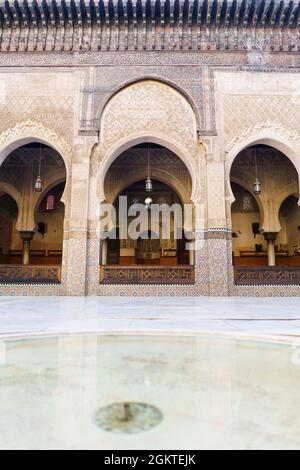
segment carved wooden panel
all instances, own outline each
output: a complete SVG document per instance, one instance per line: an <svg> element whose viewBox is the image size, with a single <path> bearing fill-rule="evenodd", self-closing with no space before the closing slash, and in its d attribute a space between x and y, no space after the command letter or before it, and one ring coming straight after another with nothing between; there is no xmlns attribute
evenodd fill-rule
<svg viewBox="0 0 300 470"><path fill-rule="evenodd" d="M45 266L37 265L33 266L11 265L2 265L0 268L0 283L13 283L44 284L55 284L60 283L61 279L61 266Z"/></svg>
<svg viewBox="0 0 300 470"><path fill-rule="evenodd" d="M273 267L263 266L239 266L235 268L235 284L238 285L300 285L300 266L277 266Z"/></svg>
<svg viewBox="0 0 300 470"><path fill-rule="evenodd" d="M194 267L186 265L176 266L147 266L143 265L135 266L118 266L109 265L100 267L100 282L106 284L194 284Z"/></svg>

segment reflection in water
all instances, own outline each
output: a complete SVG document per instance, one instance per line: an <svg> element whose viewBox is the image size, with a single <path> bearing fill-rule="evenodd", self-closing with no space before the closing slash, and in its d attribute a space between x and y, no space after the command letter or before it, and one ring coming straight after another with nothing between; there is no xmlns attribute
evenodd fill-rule
<svg viewBox="0 0 300 470"><path fill-rule="evenodd" d="M300 367L291 361L292 349L288 346L205 337L105 336L97 335L78 335L4 342L0 343L1 358L0 365L0 448L64 448L144 449L250 448L300 448L299 428L300 424L299 405Z"/></svg>

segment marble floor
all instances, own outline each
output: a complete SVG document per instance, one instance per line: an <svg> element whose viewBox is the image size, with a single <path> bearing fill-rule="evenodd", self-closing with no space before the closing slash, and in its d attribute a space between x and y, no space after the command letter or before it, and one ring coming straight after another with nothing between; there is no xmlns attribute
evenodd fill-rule
<svg viewBox="0 0 300 470"><path fill-rule="evenodd" d="M193 298L153 298L69 297L4 297L0 298L0 337L17 337L27 335L47 335L82 332L86 333L119 334L198 334L239 336L253 338L257 337L279 341L300 342L300 298L209 298L205 297Z"/></svg>

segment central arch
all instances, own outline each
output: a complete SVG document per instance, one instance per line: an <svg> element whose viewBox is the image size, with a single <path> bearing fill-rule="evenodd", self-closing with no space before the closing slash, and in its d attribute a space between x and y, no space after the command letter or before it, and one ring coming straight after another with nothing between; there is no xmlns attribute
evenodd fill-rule
<svg viewBox="0 0 300 470"><path fill-rule="evenodd" d="M99 143L95 150L95 155L98 165L98 172L97 185L99 198L104 200L104 179L109 168L115 159L124 151L143 142L151 142L167 148L178 156L188 169L192 179L191 200L197 201L202 187L199 175L201 165L205 175L205 162L203 156L204 146L199 146L198 135L198 125L195 110L186 96L171 85L159 80L154 80L149 78L135 81L116 91L108 100L101 115L99 134Z"/></svg>
<svg viewBox="0 0 300 470"><path fill-rule="evenodd" d="M178 271L186 268L193 272L193 260L189 252L183 224L184 220L184 204L188 204L191 200L192 176L183 161L167 147L142 139L132 147L127 148L116 158L112 162L105 174L103 184L103 200L113 205L116 216L114 229L106 240L101 241L101 272L105 274L110 270L116 270L120 265L120 277L126 271L130 277L141 269L148 270L149 266L159 268L157 272L157 283L161 282L162 272L172 272L172 277ZM138 230L144 233L151 234L149 239L145 241L139 233L135 238L129 228L131 222L142 214L141 209L145 210L146 220ZM119 198L125 196L126 212L119 216L119 208L124 207ZM147 192L146 181L149 176L152 182L152 189ZM156 205L154 209L159 211L158 220L151 209L151 203ZM136 203L140 205L132 219L131 211ZM127 222L125 238L123 228L124 216ZM162 216L162 209L167 207L167 212ZM156 233L155 242L151 235Z"/></svg>
<svg viewBox="0 0 300 470"><path fill-rule="evenodd" d="M190 197L190 201L194 201L198 199L199 189L197 175L197 169L195 163L186 152L184 148L177 143L173 142L166 138L153 134L146 135L142 134L118 144L115 148L102 159L99 168L97 182L98 194L99 200L106 200L104 184L107 173L113 163L122 153L131 148L144 143L151 143L159 145L166 148L172 152L178 157L179 157L188 170L192 181L192 185Z"/></svg>

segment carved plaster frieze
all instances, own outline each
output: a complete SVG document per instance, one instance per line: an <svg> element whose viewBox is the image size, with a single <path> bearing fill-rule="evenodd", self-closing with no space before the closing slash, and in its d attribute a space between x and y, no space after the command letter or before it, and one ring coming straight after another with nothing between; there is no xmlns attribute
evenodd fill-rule
<svg viewBox="0 0 300 470"><path fill-rule="evenodd" d="M278 121L269 120L265 120L256 124L255 126L251 126L243 130L238 134L227 144L225 148L225 152L228 153L233 149L233 147L253 137L253 142L261 137L271 132L281 137L284 141L293 143L300 147L300 134L293 129L287 127Z"/></svg>
<svg viewBox="0 0 300 470"><path fill-rule="evenodd" d="M71 157L72 148L64 138L53 131L54 130L49 129L39 122L29 119L22 122L17 123L16 125L4 131L0 135L0 146L2 149L11 144L15 141L19 140L23 138L27 138L32 137L41 139L44 142L50 145L53 145L58 152L61 153L64 158Z"/></svg>

